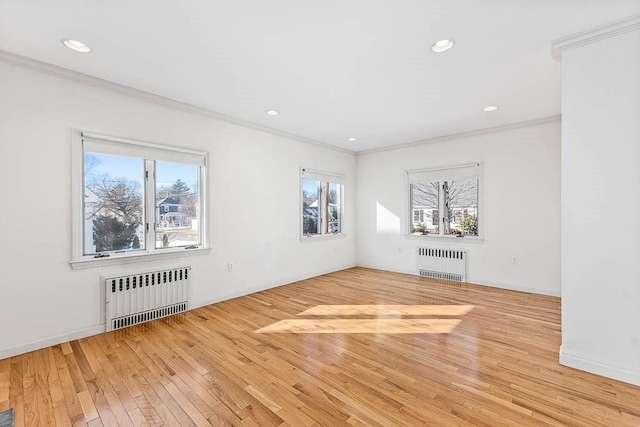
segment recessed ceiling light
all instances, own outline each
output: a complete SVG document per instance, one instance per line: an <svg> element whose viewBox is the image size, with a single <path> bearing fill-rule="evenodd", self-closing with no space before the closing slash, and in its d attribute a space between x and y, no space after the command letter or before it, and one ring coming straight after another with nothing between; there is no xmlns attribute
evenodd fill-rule
<svg viewBox="0 0 640 427"><path fill-rule="evenodd" d="M87 53L91 52L91 48L85 44L79 41L70 39L63 39L60 41L64 44L63 45L72 50L82 53Z"/></svg>
<svg viewBox="0 0 640 427"><path fill-rule="evenodd" d="M483 111L487 112L491 112L495 111L500 107L496 105L490 105L483 108Z"/></svg>
<svg viewBox="0 0 640 427"><path fill-rule="evenodd" d="M353 142L357 141L357 138L353 137L349 137L348 140L349 142Z"/></svg>
<svg viewBox="0 0 640 427"><path fill-rule="evenodd" d="M433 44L431 48L432 52L436 53L440 53L445 52L449 50L453 47L455 43L453 40L449 39L442 39L444 40L440 40Z"/></svg>
<svg viewBox="0 0 640 427"><path fill-rule="evenodd" d="M265 113L270 116L276 116L280 114L280 112L276 110L270 109L271 110L266 110Z"/></svg>

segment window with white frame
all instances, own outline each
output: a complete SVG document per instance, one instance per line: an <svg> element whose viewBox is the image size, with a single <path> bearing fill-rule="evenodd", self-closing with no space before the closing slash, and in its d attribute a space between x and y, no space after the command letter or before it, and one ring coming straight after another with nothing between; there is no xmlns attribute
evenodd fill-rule
<svg viewBox="0 0 640 427"><path fill-rule="evenodd" d="M207 247L205 205L205 193L207 153L203 152L99 135L78 132L74 139L77 162L82 164L73 166L81 171L74 178L75 201L75 218L82 218L75 223L74 261L115 256L143 255Z"/></svg>
<svg viewBox="0 0 640 427"><path fill-rule="evenodd" d="M302 169L301 174L301 234L306 237L342 234L344 175L326 173Z"/></svg>
<svg viewBox="0 0 640 427"><path fill-rule="evenodd" d="M418 235L460 237L479 237L480 171L480 164L473 164L441 168L407 171L410 204L409 209L409 234Z"/></svg>

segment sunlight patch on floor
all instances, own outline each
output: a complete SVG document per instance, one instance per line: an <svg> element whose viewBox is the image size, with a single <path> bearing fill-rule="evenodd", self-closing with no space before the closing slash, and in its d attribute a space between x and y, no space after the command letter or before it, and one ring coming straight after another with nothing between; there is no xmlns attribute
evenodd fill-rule
<svg viewBox="0 0 640 427"><path fill-rule="evenodd" d="M462 321L459 319L285 319L257 330L256 333L364 333L387 334L437 334L450 333Z"/></svg>
<svg viewBox="0 0 640 427"><path fill-rule="evenodd" d="M318 305L298 314L300 316L325 316L329 315L336 316L359 315L368 316L393 316L395 317L404 315L413 316L460 316L468 314L476 306L472 305Z"/></svg>

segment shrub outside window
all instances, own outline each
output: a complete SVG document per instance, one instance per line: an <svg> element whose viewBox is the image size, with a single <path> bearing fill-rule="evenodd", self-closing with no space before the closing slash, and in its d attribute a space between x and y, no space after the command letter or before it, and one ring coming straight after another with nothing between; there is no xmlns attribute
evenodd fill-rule
<svg viewBox="0 0 640 427"><path fill-rule="evenodd" d="M436 237L479 237L480 164L478 164L441 168L407 171L410 204L409 233L415 235L426 235Z"/></svg>

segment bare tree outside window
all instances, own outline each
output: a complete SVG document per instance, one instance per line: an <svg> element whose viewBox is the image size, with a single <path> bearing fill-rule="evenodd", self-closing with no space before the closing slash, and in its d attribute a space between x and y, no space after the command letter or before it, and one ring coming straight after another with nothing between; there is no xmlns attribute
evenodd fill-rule
<svg viewBox="0 0 640 427"><path fill-rule="evenodd" d="M464 180L444 181L445 207L446 214L444 223L445 234L469 235L477 235L478 188L478 179L466 179Z"/></svg>
<svg viewBox="0 0 640 427"><path fill-rule="evenodd" d="M426 182L414 182L410 184L411 211L410 216L411 223L410 232L414 234L452 235L463 236L478 236L478 177Z"/></svg>
<svg viewBox="0 0 640 427"><path fill-rule="evenodd" d="M303 235L315 235L321 233L320 227L322 210L320 208L320 182L316 180L303 179L303 189L302 200L303 204L302 208L303 230Z"/></svg>
<svg viewBox="0 0 640 427"><path fill-rule="evenodd" d="M142 184L142 160L91 153L85 153L84 175L85 183L85 233L93 235L93 245L85 244L84 253L93 253L137 249L141 249L140 240L135 241L143 221ZM138 181L124 177L112 178L109 172L109 167L116 171L120 168L135 172L131 176L137 175Z"/></svg>
<svg viewBox="0 0 640 427"><path fill-rule="evenodd" d="M431 234L438 234L440 227L439 212L440 182L429 182L425 183L415 183L411 185L412 205L412 217L419 219L413 222L411 230L412 233Z"/></svg>

